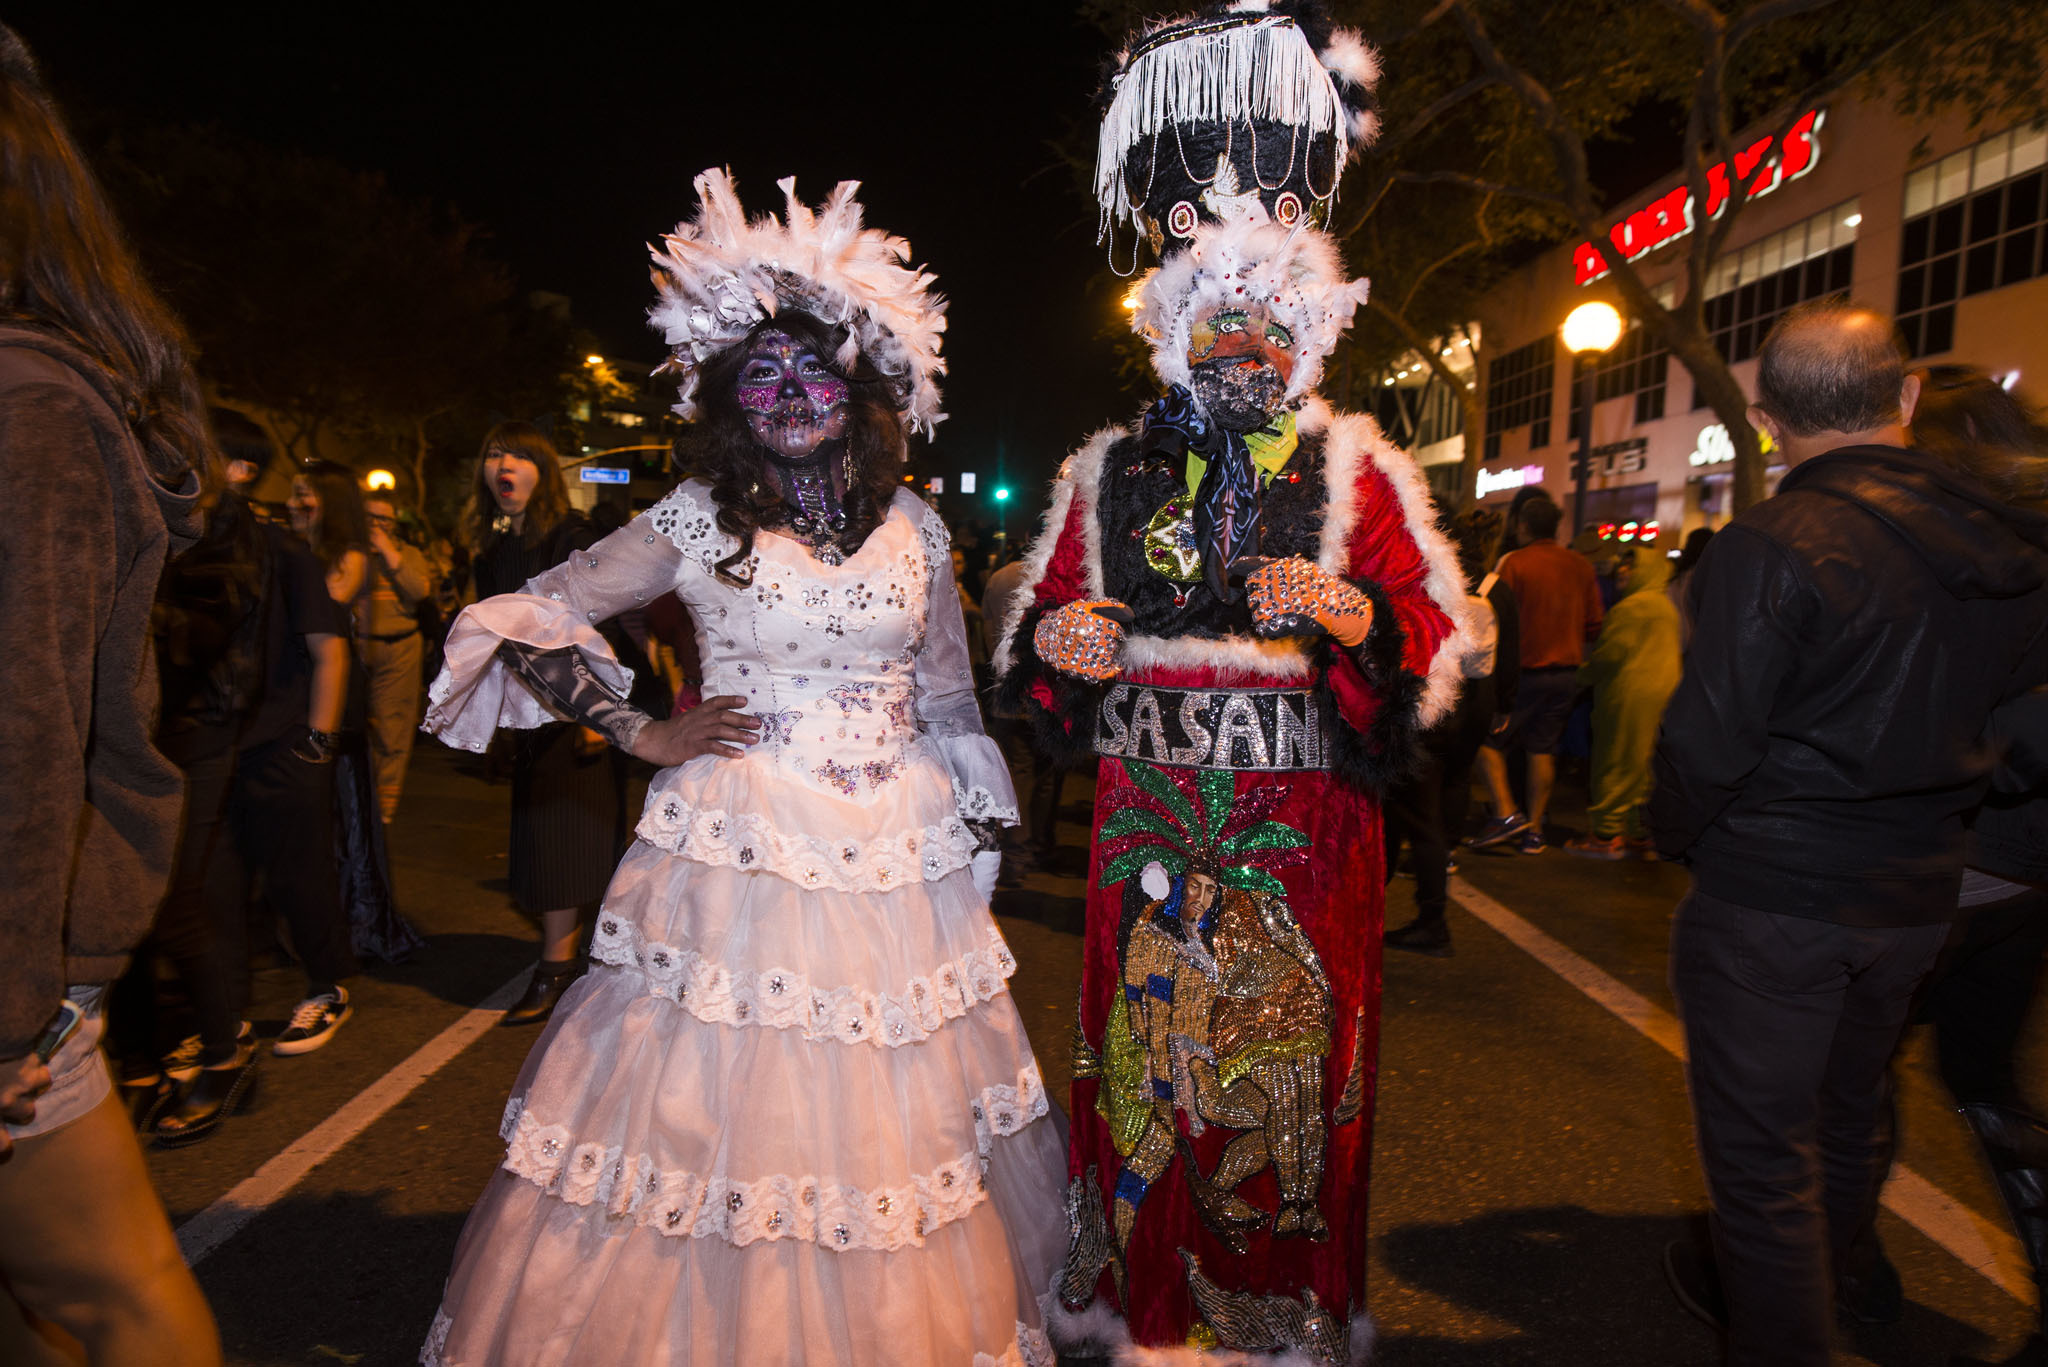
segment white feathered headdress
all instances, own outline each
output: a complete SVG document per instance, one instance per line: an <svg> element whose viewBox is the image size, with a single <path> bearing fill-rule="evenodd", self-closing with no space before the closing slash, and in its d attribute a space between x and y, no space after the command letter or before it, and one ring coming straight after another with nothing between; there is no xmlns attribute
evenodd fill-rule
<svg viewBox="0 0 2048 1367"><path fill-rule="evenodd" d="M862 227L863 209L855 197L859 181L843 181L814 213L796 197L794 177L778 182L786 197L786 222L767 214L747 220L728 171L712 167L695 178L699 212L650 248L660 300L648 315L671 349L663 369L680 375L679 416L695 419L699 372L705 360L738 342L759 322L791 308L849 332L835 362L849 368L862 355L896 393L908 427L929 434L943 417L938 382L946 367L940 353L946 301L932 289L934 276L910 265L910 246L904 239Z"/></svg>
<svg viewBox="0 0 2048 1367"><path fill-rule="evenodd" d="M1368 295L1368 281L1348 279L1337 245L1327 234L1303 225L1290 229L1268 224L1223 223L1199 225L1190 244L1138 282L1133 328L1152 345L1154 372L1168 384L1192 385L1187 354L1193 322L1228 304L1261 303L1292 333L1294 364L1284 398L1292 407L1313 391L1321 376L1323 363Z"/></svg>

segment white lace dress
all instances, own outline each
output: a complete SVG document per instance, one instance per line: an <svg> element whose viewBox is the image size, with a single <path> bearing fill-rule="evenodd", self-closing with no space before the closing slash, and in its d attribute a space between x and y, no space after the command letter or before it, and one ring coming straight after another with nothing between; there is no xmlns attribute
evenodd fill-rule
<svg viewBox="0 0 2048 1367"><path fill-rule="evenodd" d="M550 714L493 656L501 640L580 648L600 675L624 683L594 624L663 592L677 592L696 621L707 695L740 694L765 727L742 759L704 756L660 773L597 919L590 972L569 990L520 1074L505 1114L506 1159L467 1223L422 1362L459 1365L653 1364L1052 1367L1038 1300L1064 1247L1065 1141L1005 982L1016 966L968 872L975 845L966 818L1016 819L1008 769L981 729L944 524L906 492L855 556L830 568L784 537L757 536L751 588L720 583L711 567L736 544L715 528L708 492L693 480L618 532L511 594L470 607L454 626L425 727L453 745L481 749L497 726L536 726Z"/></svg>

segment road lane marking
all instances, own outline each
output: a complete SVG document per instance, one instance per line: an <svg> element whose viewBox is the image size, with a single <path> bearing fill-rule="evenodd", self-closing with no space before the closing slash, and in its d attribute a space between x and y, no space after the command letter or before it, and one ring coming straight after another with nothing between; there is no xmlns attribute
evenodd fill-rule
<svg viewBox="0 0 2048 1367"><path fill-rule="evenodd" d="M523 970L433 1038L194 1217L176 1230L180 1249L189 1265L197 1266L305 1178L489 1030L523 991L531 972Z"/></svg>
<svg viewBox="0 0 2048 1367"><path fill-rule="evenodd" d="M1962 1204L1902 1163L1895 1163L1882 1197L1884 1205L1966 1265L2024 1304L2034 1305L2035 1292L2031 1269L2019 1241L2009 1230ZM1682 1026L1678 1018L1463 879L1455 876L1448 885L1452 897L1467 911L1618 1018L1683 1062L1685 1055Z"/></svg>

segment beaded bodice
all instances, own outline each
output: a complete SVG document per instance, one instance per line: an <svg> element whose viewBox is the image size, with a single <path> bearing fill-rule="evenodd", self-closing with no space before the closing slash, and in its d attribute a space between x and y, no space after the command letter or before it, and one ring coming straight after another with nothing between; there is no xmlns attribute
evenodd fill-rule
<svg viewBox="0 0 2048 1367"><path fill-rule="evenodd" d="M705 695L742 696L763 727L749 760L844 798L868 801L902 775L914 737L915 655L925 632L929 584L939 564L950 574L948 558L900 502L856 552L837 565L821 563L801 543L769 532L757 532L753 553L739 571L752 582L738 587L718 578L712 567L737 544L715 526L711 502L699 486L685 484L649 514L685 554L678 594L690 608L697 628Z"/></svg>

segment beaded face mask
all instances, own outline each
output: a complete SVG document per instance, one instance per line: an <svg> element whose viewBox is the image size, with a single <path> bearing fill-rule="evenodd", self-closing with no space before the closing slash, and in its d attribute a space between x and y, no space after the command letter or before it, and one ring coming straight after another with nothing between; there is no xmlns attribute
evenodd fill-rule
<svg viewBox="0 0 2048 1367"><path fill-rule="evenodd" d="M832 371L823 357L779 329L760 332L750 347L735 384L735 396L758 441L787 460L809 457L822 442L844 437L849 423L847 382Z"/></svg>
<svg viewBox="0 0 2048 1367"><path fill-rule="evenodd" d="M1294 366L1292 333L1255 302L1247 306L1226 306L1202 315L1191 323L1187 354L1192 392L1212 419L1228 429L1242 433L1265 425L1280 406Z"/></svg>

